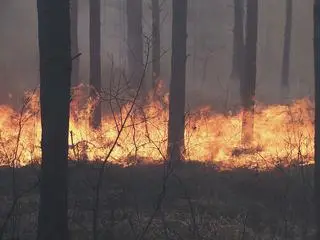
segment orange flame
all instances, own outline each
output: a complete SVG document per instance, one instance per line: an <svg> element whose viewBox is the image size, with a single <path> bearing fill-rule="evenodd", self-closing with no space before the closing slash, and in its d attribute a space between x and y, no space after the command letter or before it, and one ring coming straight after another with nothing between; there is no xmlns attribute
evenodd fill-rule
<svg viewBox="0 0 320 240"><path fill-rule="evenodd" d="M264 106L258 103L254 119L254 142L249 146L241 146L241 112L235 115L228 116L214 113L208 106L189 114L186 118L185 144L186 148L186 159L214 163L223 168L248 167L261 169L272 168L279 164L287 165L294 163L308 164L313 162L313 136L314 132L313 119L313 105L308 99L294 101L291 105ZM135 107L128 119L108 161L126 166L141 161L151 163L157 163L163 161L165 157L168 115L167 98L150 101L141 108ZM27 105L19 112L8 106L0 106L0 153L1 165L10 165L23 166L40 160L41 154L40 144L41 136L41 128L39 112L39 102L38 95L27 94ZM130 103L121 107L117 113L104 115L100 131L92 130L89 126L89 118L93 105L90 101L85 104L80 104L80 97L76 94L71 104L71 109L69 143L69 158L75 160L104 160L111 148L130 106Z"/></svg>

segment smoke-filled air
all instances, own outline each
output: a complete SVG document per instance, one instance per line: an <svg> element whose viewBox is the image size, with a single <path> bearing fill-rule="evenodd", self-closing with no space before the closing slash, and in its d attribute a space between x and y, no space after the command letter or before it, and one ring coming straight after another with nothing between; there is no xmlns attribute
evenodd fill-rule
<svg viewBox="0 0 320 240"><path fill-rule="evenodd" d="M257 239L320 239L320 166L317 161L320 156L320 106L320 0L78 0L0 0L0 239L19 239L58 240L81 239L139 240L156 239L162 240Z"/></svg>

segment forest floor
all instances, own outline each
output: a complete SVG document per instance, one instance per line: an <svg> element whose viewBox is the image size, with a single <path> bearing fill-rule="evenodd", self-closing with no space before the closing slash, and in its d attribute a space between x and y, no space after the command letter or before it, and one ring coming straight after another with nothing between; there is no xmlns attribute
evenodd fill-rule
<svg viewBox="0 0 320 240"><path fill-rule="evenodd" d="M225 240L278 239L312 239L314 233L313 216L312 191L313 166L294 166L285 168L279 167L272 170L263 172L246 169L236 169L228 171L220 171L213 165L206 165L194 162L184 164L172 172L165 172L163 166L149 165L141 165L125 168L113 165L107 166L103 177L98 211L98 239L116 240L147 239L167 240L172 239L188 240L209 239ZM24 193L17 202L15 210L12 214L8 214L13 203L12 192L12 168L0 168L0 232L7 216L9 217L5 229L5 239L35 239L39 199L38 188L35 184L38 180L39 166L28 166L15 170L16 194ZM70 164L69 179L69 214L71 234L71 239L92 239L93 210L95 205L96 185L101 164L95 163L78 162Z"/></svg>

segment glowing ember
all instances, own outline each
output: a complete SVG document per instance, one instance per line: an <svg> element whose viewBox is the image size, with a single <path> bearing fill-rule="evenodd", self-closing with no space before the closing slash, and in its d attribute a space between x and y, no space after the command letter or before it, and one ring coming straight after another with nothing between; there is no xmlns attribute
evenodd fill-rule
<svg viewBox="0 0 320 240"><path fill-rule="evenodd" d="M223 168L246 167L255 167L262 169L273 167L279 164L301 163L305 164L313 162L313 106L306 98L295 102L288 106L266 106L258 105L256 109L254 143L249 146L241 146L241 114L227 116L220 114L216 114L208 107L203 108L187 116L185 139L186 151L186 160L218 163ZM124 165L133 164L140 161L152 163L163 161L166 148L168 109L165 101L152 101L141 108L134 108L108 161ZM41 155L40 143L41 135L41 127L37 94L28 94L29 101L20 113L7 106L0 106L0 153L1 165L13 165L22 166L39 160ZM76 96L71 105L71 112L69 142L70 146L69 155L72 160L104 160L113 144L129 108L130 104L124 105L116 114L108 114L103 117L102 128L98 131L93 131L88 125L92 104L87 104L82 108Z"/></svg>

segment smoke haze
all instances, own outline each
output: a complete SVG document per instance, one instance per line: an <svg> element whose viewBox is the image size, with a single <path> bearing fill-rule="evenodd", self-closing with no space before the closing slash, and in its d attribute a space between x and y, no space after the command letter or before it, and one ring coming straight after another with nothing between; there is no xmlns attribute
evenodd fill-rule
<svg viewBox="0 0 320 240"><path fill-rule="evenodd" d="M239 105L239 83L235 80L230 80L233 45L233 0L201 0L195 1L189 0L187 83L187 100L188 106L211 105L218 110L231 109ZM39 81L38 71L37 23L36 0L2 0L0 4L0 28L1 32L0 43L1 48L0 57L0 80L1 84L0 97L1 103L10 103L17 106L24 91L36 87ZM285 14L285 0L259 0L259 32L258 49L257 100L264 103L282 103L280 87ZM312 33L313 29L312 16L312 0L293 0L293 20L290 74L290 95L291 99L313 96L313 54ZM112 58L117 69L125 68L126 51L125 34L125 27L126 19L124 7L124 0L102 0L102 51L103 81L107 82ZM161 15L161 46L163 54L161 61L162 77L168 87L170 79L171 7L171 0L163 0ZM79 45L81 54L80 61L80 76L82 82L88 83L89 49L89 12L87 0L80 0L79 19ZM143 21L145 37L151 36L151 0L144 0L144 17ZM149 73L147 81L152 81ZM9 95L14 96L8 100Z"/></svg>

